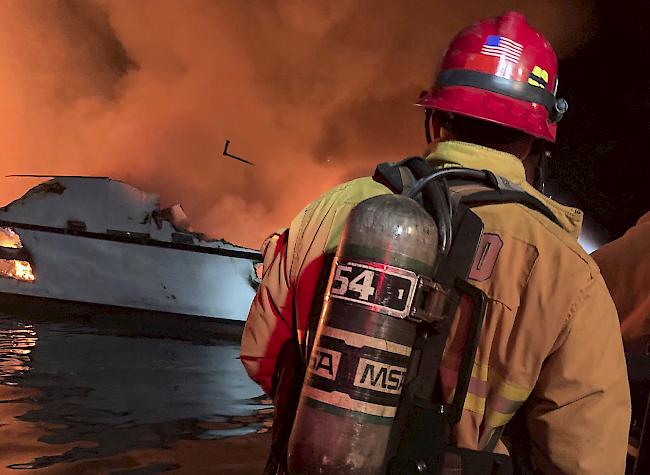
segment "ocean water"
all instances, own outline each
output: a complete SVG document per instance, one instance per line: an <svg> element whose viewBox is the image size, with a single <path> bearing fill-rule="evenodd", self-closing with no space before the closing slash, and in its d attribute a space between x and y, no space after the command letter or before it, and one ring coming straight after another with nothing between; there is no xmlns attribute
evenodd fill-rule
<svg viewBox="0 0 650 475"><path fill-rule="evenodd" d="M136 315L127 320L86 319L57 313L57 318L0 314L0 474L119 474L142 475L163 473L247 475L261 473L268 455L273 408L269 399L247 376L238 358L239 345L231 330L221 338L219 330L197 325L190 319L179 321L154 321ZM634 414L630 442L638 447L648 400L650 368L648 358L630 362ZM635 458L629 456L627 473L632 473ZM135 321L146 322L142 325L132 325ZM156 326L148 331L142 331L147 326Z"/></svg>
<svg viewBox="0 0 650 475"><path fill-rule="evenodd" d="M79 319L50 319L0 314L0 474L153 474L157 473L216 474L241 474L260 473L264 465L270 439L269 432L273 410L269 400L247 377L239 360L237 340L215 338L167 338L163 335L147 336L124 330L118 325L95 325Z"/></svg>

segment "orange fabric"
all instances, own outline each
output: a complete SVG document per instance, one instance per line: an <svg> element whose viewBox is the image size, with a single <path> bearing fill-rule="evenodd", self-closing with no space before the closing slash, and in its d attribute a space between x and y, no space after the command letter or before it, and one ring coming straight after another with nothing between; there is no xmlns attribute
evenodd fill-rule
<svg viewBox="0 0 650 475"><path fill-rule="evenodd" d="M626 351L639 354L650 354L650 211L640 218L636 225L626 232L624 236L603 246L592 254L600 268L618 311Z"/></svg>
<svg viewBox="0 0 650 475"><path fill-rule="evenodd" d="M493 235L493 243L502 242L499 251L480 253L473 283L487 293L489 304L462 419L453 432L453 440L459 447L484 448L523 404L532 441L534 462L544 474L624 474L630 414L629 388L616 310L596 265L577 243L582 215L580 211L560 205L527 186L522 163L512 155L462 142L442 142L428 159L440 166L456 165L489 170L508 179L546 203L562 224L561 228L538 213L518 204L489 205L473 208L485 223L485 233ZM334 253L343 224L353 206L371 196L389 193L388 189L367 177L338 186L305 208L292 223L283 240L278 239L273 258L265 258L265 274L244 330L241 352L248 374L269 392L275 358L290 329L294 311L303 338L324 255ZM448 398L452 397L465 338L469 306L461 305L442 358L441 379ZM496 451L508 451L500 440ZM483 265L495 266L489 273Z"/></svg>

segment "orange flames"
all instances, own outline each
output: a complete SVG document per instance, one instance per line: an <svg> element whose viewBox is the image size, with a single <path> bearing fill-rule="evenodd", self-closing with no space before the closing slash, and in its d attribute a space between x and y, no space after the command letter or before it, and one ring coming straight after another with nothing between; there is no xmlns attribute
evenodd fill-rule
<svg viewBox="0 0 650 475"><path fill-rule="evenodd" d="M31 264L25 261L0 259L0 277L5 277L28 282L32 282L36 280L32 270Z"/></svg>
<svg viewBox="0 0 650 475"><path fill-rule="evenodd" d="M8 228L0 227L0 247L10 248L14 249L18 249L22 248L22 243L17 233L12 230Z"/></svg>
<svg viewBox="0 0 650 475"><path fill-rule="evenodd" d="M32 282L36 280L30 263L26 261L11 259L0 259L0 277L5 277L28 282ZM23 245L18 234L10 228L0 227L0 248L17 249L22 249Z"/></svg>

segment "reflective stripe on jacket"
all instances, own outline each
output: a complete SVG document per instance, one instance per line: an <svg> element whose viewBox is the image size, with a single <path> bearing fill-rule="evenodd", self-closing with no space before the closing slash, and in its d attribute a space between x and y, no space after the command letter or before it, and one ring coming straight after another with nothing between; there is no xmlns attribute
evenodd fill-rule
<svg viewBox="0 0 650 475"><path fill-rule="evenodd" d="M616 310L596 265L577 243L583 213L560 205L526 184L523 164L512 155L467 143L441 142L428 158L435 166L458 166L489 170L520 186L546 204L562 224L561 228L539 213L515 203L488 205L473 208L483 221L494 246L472 282L486 293L490 301L463 415L452 436L458 446L481 449L488 446L526 400L526 421L531 438L533 462L542 473L624 474L630 414L629 388ZM286 229L278 232L264 242L264 277L250 311L242 339L241 358L250 376L269 393L278 351L291 335L293 317L298 321L298 333L303 339L325 254L334 254L346 216L355 205L368 197L391 192L385 187L366 177L339 186L307 206ZM441 369L441 380L447 396L451 398L462 352L469 309L461 306L447 343ZM503 443L499 440L496 451L507 452Z"/></svg>

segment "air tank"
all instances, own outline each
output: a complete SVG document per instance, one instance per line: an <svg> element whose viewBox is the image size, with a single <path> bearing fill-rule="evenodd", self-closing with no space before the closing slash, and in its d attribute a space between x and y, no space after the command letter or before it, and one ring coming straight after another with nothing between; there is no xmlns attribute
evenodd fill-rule
<svg viewBox="0 0 650 475"><path fill-rule="evenodd" d="M345 225L333 264L288 447L288 471L293 474L384 474L384 457L403 386L416 333L416 324L411 318L415 299L422 282L432 276L437 255L438 233L434 220L416 201L401 195L380 195L361 202L352 210Z"/></svg>

